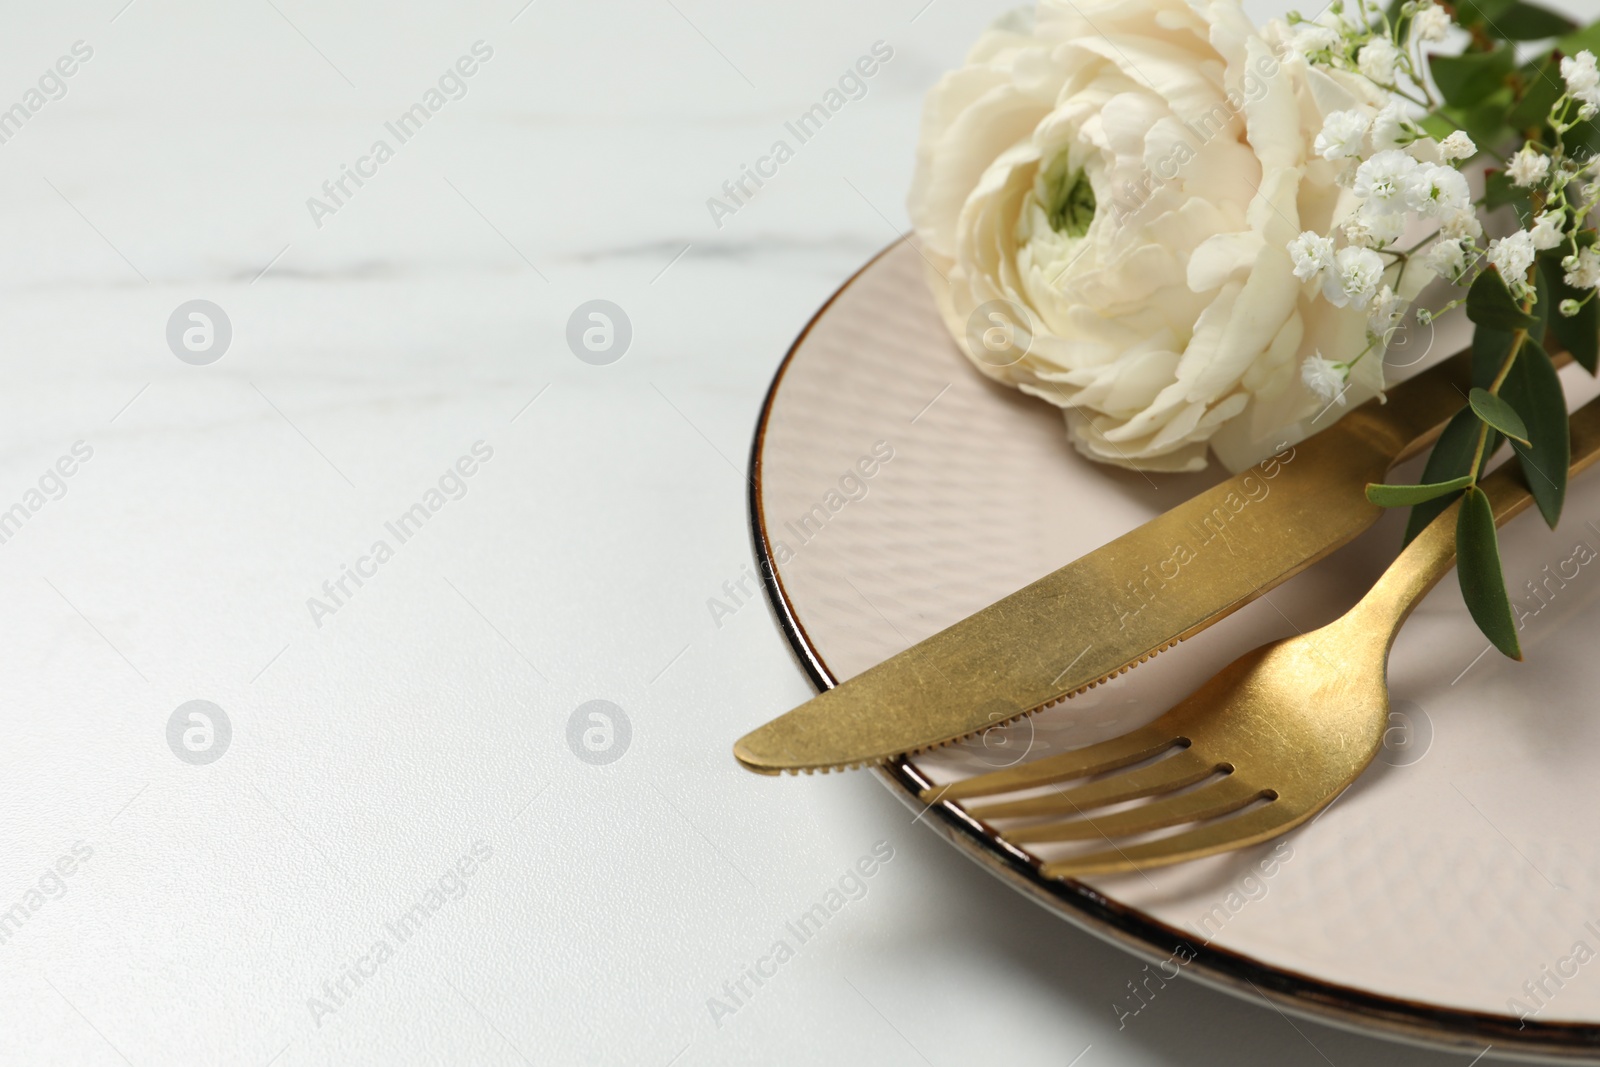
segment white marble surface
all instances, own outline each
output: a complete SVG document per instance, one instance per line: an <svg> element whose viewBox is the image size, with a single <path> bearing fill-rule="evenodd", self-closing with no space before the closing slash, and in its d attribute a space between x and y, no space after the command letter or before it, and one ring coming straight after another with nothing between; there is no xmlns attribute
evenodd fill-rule
<svg viewBox="0 0 1600 1067"><path fill-rule="evenodd" d="M743 470L759 399L790 340L831 290L900 229L921 93L1001 5L958 1L757 5L680 0L310 4L304 0L102 0L13 9L0 36L0 109L81 40L94 54L1 148L0 511L20 500L77 441L94 452L1 546L0 905L26 914L0 943L0 1064L812 1063L1219 1064L1466 1062L1332 1030L1180 982L1119 1029L1115 1003L1142 964L1041 913L946 848L867 775L765 781L735 767L730 740L809 694L764 603L714 621L706 603L750 566ZM745 208L714 226L704 203L880 39L894 58ZM305 203L480 40L494 51L453 99L319 227ZM878 841L894 851L854 900L730 1014L709 1005ZM566 348L568 314L595 297L625 308L634 339L620 362L593 367ZM167 317L193 298L223 307L234 337L220 361L188 366L168 350ZM593 698L615 702L632 723L625 754L605 766L581 761L566 740L574 709ZM223 708L233 739L214 763L189 764L168 747L168 719L191 699ZM480 440L493 454L406 544L385 529ZM395 553L318 624L306 602L382 538ZM442 880L449 895L402 941L389 927Z"/></svg>

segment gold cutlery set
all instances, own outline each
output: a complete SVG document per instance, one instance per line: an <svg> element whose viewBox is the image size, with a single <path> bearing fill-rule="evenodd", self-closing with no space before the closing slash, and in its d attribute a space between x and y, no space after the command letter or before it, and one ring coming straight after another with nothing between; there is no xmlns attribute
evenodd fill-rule
<svg viewBox="0 0 1600 1067"><path fill-rule="evenodd" d="M1382 514L1362 492L1397 462L1421 450L1466 401L1471 355L1464 352L1357 408L1328 428L758 728L735 744L735 755L747 769L766 774L864 767L952 743L1018 719L1101 684L1217 622L1354 539ZM1158 720L1111 740L923 790L926 804L955 804L1020 848L1052 850L1040 872L1060 878L1134 870L1187 861L1269 840L1313 818L1357 778L1378 753L1388 721L1387 660L1392 641L1412 610L1454 564L1459 500L1408 544L1368 593L1346 615L1318 630L1266 644L1236 659ZM1533 498L1514 462L1480 480L1498 526L1525 510ZM1571 415L1571 470L1576 473L1600 458L1599 399Z"/></svg>

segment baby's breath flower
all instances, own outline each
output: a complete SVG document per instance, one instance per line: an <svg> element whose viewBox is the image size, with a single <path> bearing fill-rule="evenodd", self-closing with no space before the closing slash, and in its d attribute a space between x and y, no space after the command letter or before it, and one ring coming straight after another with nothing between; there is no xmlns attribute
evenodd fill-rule
<svg viewBox="0 0 1600 1067"><path fill-rule="evenodd" d="M1581 308L1580 302L1574 299L1564 299L1559 303L1558 307L1560 314L1564 317L1573 317L1577 315Z"/></svg>
<svg viewBox="0 0 1600 1067"><path fill-rule="evenodd" d="M1368 312L1368 331L1377 338L1385 338L1395 328L1404 311L1404 303L1389 285L1383 285L1374 297Z"/></svg>
<svg viewBox="0 0 1600 1067"><path fill-rule="evenodd" d="M1430 3L1418 9L1411 24L1411 36L1413 41L1430 43L1444 40L1453 23L1449 13L1437 5Z"/></svg>
<svg viewBox="0 0 1600 1067"><path fill-rule="evenodd" d="M1368 202L1346 219L1341 226L1350 244L1373 248L1383 248L1396 240L1404 233L1408 218L1403 211L1387 211Z"/></svg>
<svg viewBox="0 0 1600 1067"><path fill-rule="evenodd" d="M1454 215L1463 210L1471 210L1471 194L1465 176L1450 166L1434 164L1419 164L1410 175L1406 189L1407 205L1427 217L1440 218Z"/></svg>
<svg viewBox="0 0 1600 1067"><path fill-rule="evenodd" d="M1333 240L1310 231L1305 231L1289 243L1289 250L1294 266L1294 275L1303 282L1313 280L1334 264Z"/></svg>
<svg viewBox="0 0 1600 1067"><path fill-rule="evenodd" d="M1301 369L1302 381L1310 390L1323 400L1331 402L1336 400L1341 404L1345 403L1344 395L1347 372L1345 365L1328 360L1318 352L1305 360Z"/></svg>
<svg viewBox="0 0 1600 1067"><path fill-rule="evenodd" d="M1302 23L1295 26L1288 41L1288 47L1308 60L1326 57L1334 46L1340 42L1340 34L1334 29L1312 23Z"/></svg>
<svg viewBox="0 0 1600 1067"><path fill-rule="evenodd" d="M1593 106L1600 105L1600 70L1597 66L1595 54L1583 49L1573 56L1563 58L1560 63L1560 71L1569 94L1582 103Z"/></svg>
<svg viewBox="0 0 1600 1067"><path fill-rule="evenodd" d="M1465 266L1465 250L1461 241L1447 238L1439 241L1428 250L1422 258L1422 264L1437 274L1444 276L1453 281L1459 277Z"/></svg>
<svg viewBox="0 0 1600 1067"><path fill-rule="evenodd" d="M1419 165L1415 159L1401 151L1391 149L1378 153L1358 166L1355 177L1354 190L1356 197L1378 208L1400 207L1404 202L1411 177Z"/></svg>
<svg viewBox="0 0 1600 1067"><path fill-rule="evenodd" d="M1526 273L1534 261L1536 250L1530 231L1520 231L1508 237L1491 241L1485 257L1496 268L1507 285L1514 291L1526 285Z"/></svg>
<svg viewBox="0 0 1600 1067"><path fill-rule="evenodd" d="M1447 238L1474 240L1482 236L1483 231L1481 222L1472 208L1468 207L1442 219L1440 229L1441 234Z"/></svg>
<svg viewBox="0 0 1600 1067"><path fill-rule="evenodd" d="M1394 85L1396 65L1401 56L1400 50L1386 37L1378 36L1367 42L1360 50L1357 56L1358 68L1363 75L1379 85Z"/></svg>
<svg viewBox="0 0 1600 1067"><path fill-rule="evenodd" d="M1550 160L1531 145L1525 144L1511 159L1506 172L1514 184L1521 187L1531 187L1542 181L1548 173Z"/></svg>
<svg viewBox="0 0 1600 1067"><path fill-rule="evenodd" d="M1405 115L1399 101L1392 101L1377 113L1372 122L1371 132L1372 146L1375 151L1379 151L1397 148L1415 139L1419 132Z"/></svg>
<svg viewBox="0 0 1600 1067"><path fill-rule="evenodd" d="M1560 192L1573 182L1582 171L1569 159L1565 159L1552 168L1549 178L1549 184L1552 192Z"/></svg>
<svg viewBox="0 0 1600 1067"><path fill-rule="evenodd" d="M1313 150L1327 160L1359 156L1362 151L1364 138L1370 124L1370 118L1361 110L1353 109L1331 112L1325 117L1322 129L1315 138Z"/></svg>
<svg viewBox="0 0 1600 1067"><path fill-rule="evenodd" d="M1581 289L1591 289L1600 287L1600 254L1592 247L1584 247L1575 254L1564 257L1561 264L1565 271L1564 280L1571 287Z"/></svg>
<svg viewBox="0 0 1600 1067"><path fill-rule="evenodd" d="M1562 243L1562 229L1565 213L1558 209L1541 213L1530 231L1530 236L1535 249L1544 250L1556 247Z"/></svg>
<svg viewBox="0 0 1600 1067"><path fill-rule="evenodd" d="M1463 130L1456 130L1439 142L1440 157L1447 161L1467 159L1476 154L1477 147L1468 134Z"/></svg>
<svg viewBox="0 0 1600 1067"><path fill-rule="evenodd" d="M1377 288L1384 270L1384 263L1377 253L1367 248L1347 247L1336 253L1334 269L1324 275L1323 296L1338 308L1353 304L1360 309L1366 307Z"/></svg>

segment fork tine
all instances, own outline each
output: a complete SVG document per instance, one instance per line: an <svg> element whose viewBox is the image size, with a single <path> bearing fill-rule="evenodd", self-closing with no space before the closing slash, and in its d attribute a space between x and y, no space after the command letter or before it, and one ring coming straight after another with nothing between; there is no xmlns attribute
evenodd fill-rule
<svg viewBox="0 0 1600 1067"><path fill-rule="evenodd" d="M1307 813L1297 817L1276 800L1243 814L1190 830L1134 845L1048 862L1041 866L1044 877L1063 878L1146 869L1181 862L1247 846L1277 836L1301 822Z"/></svg>
<svg viewBox="0 0 1600 1067"><path fill-rule="evenodd" d="M1126 766L1157 754L1181 740L1174 734L1147 726L1102 743L940 786L931 787L922 791L921 799L926 803L990 795L1057 783Z"/></svg>
<svg viewBox="0 0 1600 1067"><path fill-rule="evenodd" d="M1242 781L1238 775L1231 774L1225 778L1182 795L1162 798L1126 811L1025 827L1003 832L1002 836L1015 844L1034 844L1130 836L1231 813L1265 795L1269 791Z"/></svg>
<svg viewBox="0 0 1600 1067"><path fill-rule="evenodd" d="M1186 748L1152 764L1073 788L1015 800L969 806L966 811L972 816L986 821L1032 816L1072 814L1182 788L1203 780L1226 766L1219 761L1204 757L1192 748Z"/></svg>

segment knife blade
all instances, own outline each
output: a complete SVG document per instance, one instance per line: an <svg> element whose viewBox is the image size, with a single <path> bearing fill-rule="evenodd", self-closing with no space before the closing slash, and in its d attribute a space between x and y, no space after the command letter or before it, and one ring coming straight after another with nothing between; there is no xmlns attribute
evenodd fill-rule
<svg viewBox="0 0 1600 1067"><path fill-rule="evenodd" d="M1090 553L752 731L734 745L735 757L748 769L766 775L865 766L954 742L1021 717L1113 678L1232 613L1355 538L1377 520L1383 510L1365 501L1364 485L1383 479L1392 464L1430 443L1443 422L1463 406L1470 381L1470 353L1463 352L1392 388L1385 403L1376 398L1354 409L1328 428L1240 473Z"/></svg>

